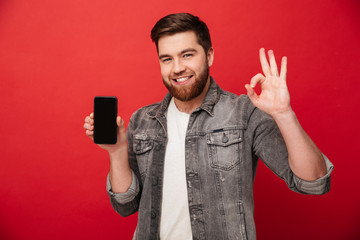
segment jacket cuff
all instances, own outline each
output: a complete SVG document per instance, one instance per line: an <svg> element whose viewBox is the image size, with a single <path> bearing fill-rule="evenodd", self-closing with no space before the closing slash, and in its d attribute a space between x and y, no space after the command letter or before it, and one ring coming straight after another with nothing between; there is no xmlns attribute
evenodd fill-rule
<svg viewBox="0 0 360 240"><path fill-rule="evenodd" d="M300 178L294 175L295 185L296 183L296 188L300 191L306 194L318 195L327 193L330 189L330 175L333 170L334 166L324 154L322 154L326 164L327 172L325 175L313 181L307 181Z"/></svg>
<svg viewBox="0 0 360 240"><path fill-rule="evenodd" d="M136 176L132 170L132 182L128 190L124 193L114 193L112 190L109 174L107 176L107 183L106 185L107 193L109 196L109 197L114 199L120 204L125 204L130 202L138 195L139 191L139 184Z"/></svg>

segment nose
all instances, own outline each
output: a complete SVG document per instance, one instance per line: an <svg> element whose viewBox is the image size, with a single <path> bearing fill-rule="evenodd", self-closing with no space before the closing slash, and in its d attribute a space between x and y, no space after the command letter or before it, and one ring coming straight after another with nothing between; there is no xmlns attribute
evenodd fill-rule
<svg viewBox="0 0 360 240"><path fill-rule="evenodd" d="M176 74L180 74L184 72L186 68L182 61L180 60L175 60L174 63L173 68L173 72Z"/></svg>

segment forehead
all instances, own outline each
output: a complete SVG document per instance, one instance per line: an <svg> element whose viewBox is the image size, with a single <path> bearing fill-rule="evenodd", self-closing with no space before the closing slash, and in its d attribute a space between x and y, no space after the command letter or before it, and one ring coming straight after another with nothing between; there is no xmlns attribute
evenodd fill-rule
<svg viewBox="0 0 360 240"><path fill-rule="evenodd" d="M189 48L200 49L202 48L200 44L198 43L196 34L192 31L187 31L185 32L178 33L171 35L167 35L160 38L158 42L158 47L159 55L164 54L175 54L179 53L183 50Z"/></svg>

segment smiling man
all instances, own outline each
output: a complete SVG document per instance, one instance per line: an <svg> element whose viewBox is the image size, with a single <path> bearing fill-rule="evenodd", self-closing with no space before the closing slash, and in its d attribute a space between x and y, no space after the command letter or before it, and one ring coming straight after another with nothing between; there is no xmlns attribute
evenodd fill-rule
<svg viewBox="0 0 360 240"><path fill-rule="evenodd" d="M135 112L130 120L127 133L120 117L117 118L118 129L118 142L113 145L99 145L110 153L110 167L107 188L113 208L124 217L139 211L138 222L133 239L256 239L253 211L253 186L257 164L259 158L276 174L285 181L291 190L305 194L324 194L330 190L330 174L334 166L319 150L302 128L290 106L290 96L286 85L287 57L282 57L280 74L272 50L268 51L269 62L264 49L260 49L259 56L263 73L255 75L245 87L248 95L237 96L220 88L209 74L209 68L213 65L214 53L211 43L209 31L205 23L191 14L182 13L168 15L157 22L150 33L158 51L162 79L169 92L162 101L142 108ZM93 113L85 119L84 127L88 136L93 139ZM254 90L255 85L259 83L262 89L260 96Z"/></svg>

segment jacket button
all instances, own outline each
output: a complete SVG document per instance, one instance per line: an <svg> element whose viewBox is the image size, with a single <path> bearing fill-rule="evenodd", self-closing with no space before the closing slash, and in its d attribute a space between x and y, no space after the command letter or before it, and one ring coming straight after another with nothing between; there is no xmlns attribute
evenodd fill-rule
<svg viewBox="0 0 360 240"><path fill-rule="evenodd" d="M157 151L159 151L161 149L161 145L160 144L156 146L155 149Z"/></svg>
<svg viewBox="0 0 360 240"><path fill-rule="evenodd" d="M156 213L153 209L151 212L151 218L154 219L155 219L157 214Z"/></svg>
<svg viewBox="0 0 360 240"><path fill-rule="evenodd" d="M224 134L222 138L222 142L225 143L227 143L229 141L228 137Z"/></svg>
<svg viewBox="0 0 360 240"><path fill-rule="evenodd" d="M138 143L135 148L137 150L135 151L140 151L141 149L141 145L142 144Z"/></svg>

